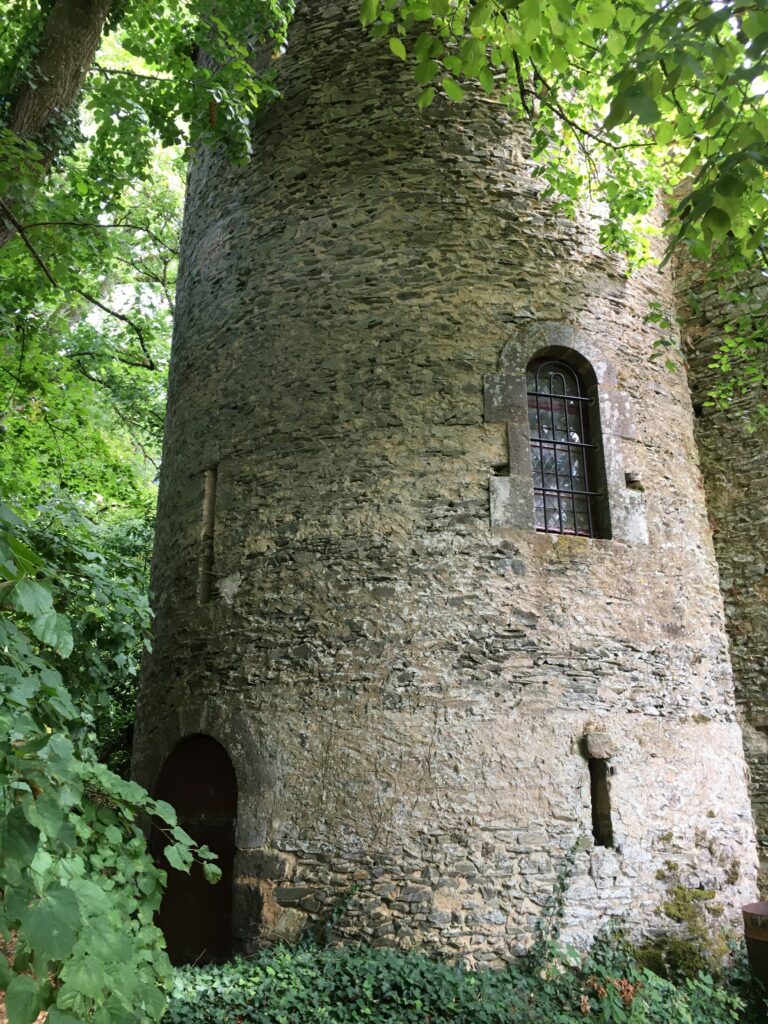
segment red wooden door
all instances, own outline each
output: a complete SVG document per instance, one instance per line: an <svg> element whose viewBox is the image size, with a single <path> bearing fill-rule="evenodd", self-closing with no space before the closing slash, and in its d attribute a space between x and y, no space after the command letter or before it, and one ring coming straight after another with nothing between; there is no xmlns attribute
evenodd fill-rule
<svg viewBox="0 0 768 1024"><path fill-rule="evenodd" d="M222 872L221 880L212 886L205 880L200 865L195 863L188 874L171 869L162 854L166 843L165 836L153 825L152 850L158 864L168 872L168 884L156 922L165 935L169 957L174 964L221 962L232 956L231 921L237 799L237 783L233 766L224 748L211 737L199 735L181 741L168 757L159 774L155 796L169 803L176 809L180 825L197 843L206 845L218 855L217 863Z"/></svg>

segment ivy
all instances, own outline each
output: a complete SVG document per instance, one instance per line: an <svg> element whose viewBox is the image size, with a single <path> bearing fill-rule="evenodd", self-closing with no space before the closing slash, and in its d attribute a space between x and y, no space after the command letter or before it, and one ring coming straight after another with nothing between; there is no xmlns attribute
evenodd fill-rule
<svg viewBox="0 0 768 1024"><path fill-rule="evenodd" d="M767 1003L759 985L743 974L715 978L703 972L692 978L665 979L641 967L622 938L615 933L600 940L587 956L557 945L544 965L531 956L520 958L503 969L474 971L417 953L382 948L305 946L292 949L280 947L226 965L178 970L167 1017L168 1024L304 1024L308 1021L348 1024L372 1021L382 1024L539 1024L581 1024L584 1020L602 1024L735 1024L763 1024Z"/></svg>

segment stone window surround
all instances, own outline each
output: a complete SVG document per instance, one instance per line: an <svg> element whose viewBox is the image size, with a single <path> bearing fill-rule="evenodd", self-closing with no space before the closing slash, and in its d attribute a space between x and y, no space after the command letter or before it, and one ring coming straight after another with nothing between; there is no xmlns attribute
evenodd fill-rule
<svg viewBox="0 0 768 1024"><path fill-rule="evenodd" d="M636 440L637 432L630 398L617 387L615 369L599 348L585 333L562 321L530 321L518 327L502 350L497 373L484 375L484 418L486 423L506 423L509 452L509 476L489 476L490 504L490 521L492 530L515 528L535 532L533 486L528 419L526 369L532 359L547 355L567 361L575 356L588 363L594 374L597 386L601 448L604 464L611 540L639 544L648 542L648 536L643 492L627 488L621 445L622 438ZM555 539L566 535L540 534Z"/></svg>

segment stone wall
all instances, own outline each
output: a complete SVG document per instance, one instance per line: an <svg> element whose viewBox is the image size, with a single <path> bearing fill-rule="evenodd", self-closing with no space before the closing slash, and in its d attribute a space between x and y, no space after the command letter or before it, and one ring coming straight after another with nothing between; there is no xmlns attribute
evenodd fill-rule
<svg viewBox="0 0 768 1024"><path fill-rule="evenodd" d="M520 127L484 95L417 113L409 70L358 28L355 2L303 2L280 66L281 99L254 126L254 161L238 171L209 155L192 172L186 214L154 570L156 641L142 684L135 755L136 774L150 785L175 741L199 731L213 736L229 750L239 777L237 932L243 948L320 919L344 898L341 933L466 953L479 962L498 963L525 948L569 849L579 847L566 901L570 935L585 940L613 916L626 915L636 932L659 928L669 862L685 886L717 890L713 912L729 915L754 895L754 839L717 574L696 454L687 383L648 362L655 334L643 321L651 300L672 307L670 281L650 270L628 278L620 261L601 252L590 223L562 220L540 196ZM530 495L529 453L512 397L493 388L555 336L590 361L598 380L614 538L553 537L491 517L489 491ZM613 847L595 845L588 767L597 743L608 761ZM215 515L204 492L216 467ZM212 571L211 600L199 576Z"/></svg>
<svg viewBox="0 0 768 1024"><path fill-rule="evenodd" d="M730 309L717 287L707 283L703 268L688 263L679 274L681 299L689 288L696 288L697 314L688 320L689 374L696 411L696 436L700 450L710 519L721 577L737 699L751 779L752 806L756 822L761 871L761 888L765 892L768 882L768 423L758 419L756 405L762 396L754 391L736 399L726 412L706 403L708 394L717 382L717 370L709 366L723 339L722 326ZM754 281L753 286L764 288L762 281Z"/></svg>

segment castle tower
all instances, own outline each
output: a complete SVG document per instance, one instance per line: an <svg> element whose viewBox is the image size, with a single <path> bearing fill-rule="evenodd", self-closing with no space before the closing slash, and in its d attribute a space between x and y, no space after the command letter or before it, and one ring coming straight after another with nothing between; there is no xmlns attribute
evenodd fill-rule
<svg viewBox="0 0 768 1024"><path fill-rule="evenodd" d="M757 405L764 398L756 388L737 395L727 410L714 407L706 400L719 378L713 361L725 337L724 326L735 314L730 294L736 285L730 280L725 289L708 282L703 267L687 260L678 275L678 288L683 299L689 289L695 291L697 312L687 320L689 373L696 415L696 433L723 593L737 701L743 731L745 751L750 772L752 805L757 831L761 889L768 887L768 614L768 421L759 417ZM751 278L738 283L748 298L739 311L744 318L757 307L766 285L758 270Z"/></svg>
<svg viewBox="0 0 768 1024"><path fill-rule="evenodd" d="M620 261L601 252L589 221L566 222L543 201L526 152L525 132L484 95L418 112L409 70L360 30L355 0L304 0L278 68L283 98L258 118L250 166L230 170L220 156L205 156L190 175L154 571L156 646L143 680L135 752L137 777L153 788L163 768L163 795L196 764L203 787L213 771L198 750L223 748L235 768L237 809L235 831L231 914L235 946L246 949L322 918L349 896L338 927L349 936L463 953L497 964L525 948L569 850L576 855L565 904L570 934L586 939L616 914L628 917L636 931L665 923L660 907L673 884L707 891L700 902L727 916L754 896L754 839L718 580L693 435L693 414L685 380L648 361L656 333L643 322L652 300L672 306L671 282L651 269L627 278Z"/></svg>

